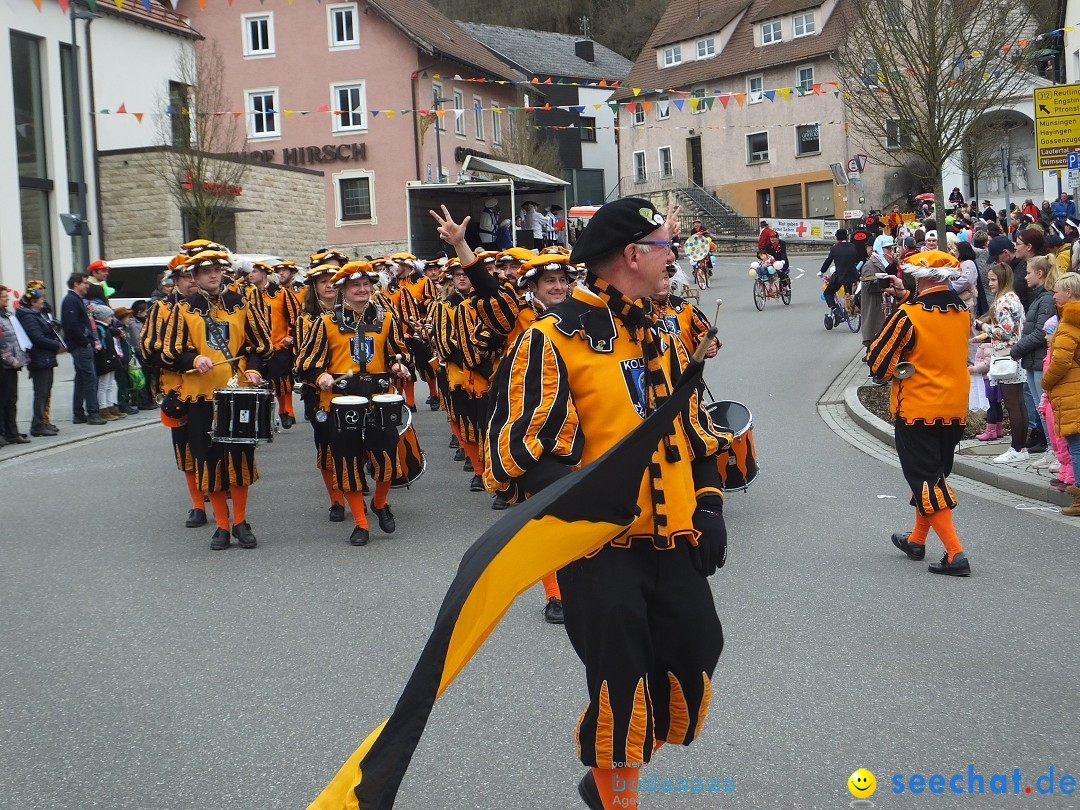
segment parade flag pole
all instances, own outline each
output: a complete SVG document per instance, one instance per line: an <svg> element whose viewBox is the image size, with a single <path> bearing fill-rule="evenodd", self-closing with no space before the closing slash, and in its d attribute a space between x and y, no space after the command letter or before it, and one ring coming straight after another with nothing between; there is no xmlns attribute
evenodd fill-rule
<svg viewBox="0 0 1080 810"><path fill-rule="evenodd" d="M663 436L690 401L702 377L705 349L717 333L714 326L702 341L669 397L642 423L596 461L567 475L504 515L466 551L441 606L432 631L391 716L366 738L313 803L308 810L390 810L435 702L488 637L516 597L545 576L598 549L627 530L641 513L636 500L645 471Z"/></svg>

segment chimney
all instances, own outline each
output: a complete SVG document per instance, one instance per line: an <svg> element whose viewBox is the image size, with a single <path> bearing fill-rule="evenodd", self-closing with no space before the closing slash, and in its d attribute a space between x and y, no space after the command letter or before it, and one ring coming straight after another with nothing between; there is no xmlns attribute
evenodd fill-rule
<svg viewBox="0 0 1080 810"><path fill-rule="evenodd" d="M587 39L575 41L574 48L576 56L586 61L591 63L595 61L594 48L593 40Z"/></svg>

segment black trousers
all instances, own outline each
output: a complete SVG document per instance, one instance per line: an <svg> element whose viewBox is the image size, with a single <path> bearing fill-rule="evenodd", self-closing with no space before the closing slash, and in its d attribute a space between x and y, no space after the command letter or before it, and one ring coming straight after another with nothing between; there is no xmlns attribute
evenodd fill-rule
<svg viewBox="0 0 1080 810"><path fill-rule="evenodd" d="M564 606L565 626L572 645L585 666L590 702L577 727L581 763L590 767L610 768L649 762L655 740L687 745L699 735L711 695L710 681L723 647L723 635L708 582L691 564L688 544L679 541L671 550L657 550L649 540L636 540L623 549L605 545L596 555L573 562L557 573Z"/></svg>
<svg viewBox="0 0 1080 810"><path fill-rule="evenodd" d="M16 423L17 409L18 378L19 370L5 367L0 369L0 435L11 437L19 433Z"/></svg>
<svg viewBox="0 0 1080 810"><path fill-rule="evenodd" d="M955 450L963 435L964 424L909 425L898 419L894 424L894 434L897 452L903 474L912 492L911 505L915 506L922 515L929 515L938 510L956 508L956 495L946 481L953 468Z"/></svg>
<svg viewBox="0 0 1080 810"><path fill-rule="evenodd" d="M839 306L836 300L836 292L843 286L848 293L853 292L859 276L855 273L842 274L838 271L834 271L824 291L824 298L830 309L836 310Z"/></svg>
<svg viewBox="0 0 1080 810"><path fill-rule="evenodd" d="M40 369L29 369L29 375L32 383L33 395L31 430L36 430L48 423L48 418L54 375L54 367Z"/></svg>

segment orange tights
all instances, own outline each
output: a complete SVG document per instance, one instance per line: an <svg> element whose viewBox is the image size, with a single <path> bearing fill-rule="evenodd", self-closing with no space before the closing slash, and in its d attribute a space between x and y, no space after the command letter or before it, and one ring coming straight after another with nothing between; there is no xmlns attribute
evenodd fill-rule
<svg viewBox="0 0 1080 810"><path fill-rule="evenodd" d="M217 527L226 530L230 529L230 521L228 501L228 497L225 491L207 493L212 506ZM248 487L233 484L230 489L233 506L233 525L239 524L246 521L246 507L248 496Z"/></svg>

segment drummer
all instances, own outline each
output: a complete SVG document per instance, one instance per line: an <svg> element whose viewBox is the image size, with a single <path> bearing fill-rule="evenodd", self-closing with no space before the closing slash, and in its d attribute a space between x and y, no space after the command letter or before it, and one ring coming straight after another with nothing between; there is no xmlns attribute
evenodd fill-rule
<svg viewBox="0 0 1080 810"><path fill-rule="evenodd" d="M270 279L273 269L265 263L255 261L247 277L249 285L244 289L250 299L262 308L270 329L274 354L266 369L266 378L270 383L278 403L281 428L288 430L296 423L292 397L292 372L295 355L294 325L299 313L299 306L295 297L289 290Z"/></svg>
<svg viewBox="0 0 1080 810"><path fill-rule="evenodd" d="M319 408L315 415L317 421L329 422L334 398L340 395L359 395L369 398L379 389L376 383L409 377L408 354L400 324L392 313L372 301L372 289L377 276L367 261L354 261L347 264L335 273L332 281L342 289L342 303L316 320L299 352L296 369L302 379L316 386L319 391ZM331 422L329 437L333 489L342 492L353 514L355 527L349 539L350 545L365 546L370 537L362 489L362 468L365 461L371 464L376 484L371 506L382 531L388 534L395 532L396 522L387 499L392 480L400 476L397 442L388 447L385 432L365 429L362 442L355 439L358 432L335 430Z"/></svg>
<svg viewBox="0 0 1080 810"><path fill-rule="evenodd" d="M248 487L258 479L253 444L227 444L212 442L210 436L214 423L214 391L227 387L235 376L242 386L260 386L263 382L261 371L272 355L269 327L262 313L242 295L222 288L222 274L230 265L228 254L218 251L204 251L186 259L185 265L192 273L198 289L175 306L166 325L162 346L162 358L165 366L179 373L178 399L186 404L189 438L199 489L208 494L217 525L210 546L212 550L223 550L230 545L230 532L242 548L256 548L257 540L246 517ZM226 490L231 493L233 512L231 527Z"/></svg>
<svg viewBox="0 0 1080 810"><path fill-rule="evenodd" d="M656 291L651 295L654 311L658 317L658 325L661 330L680 337L689 354L693 354L701 340L705 337L711 325L706 316L696 307L672 292L673 280L678 271L677 264L667 264L665 275ZM714 336L706 350L706 358L715 357L720 347L719 342Z"/></svg>

